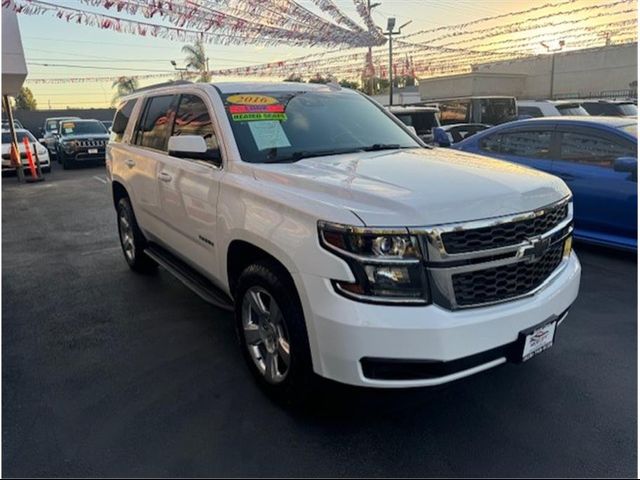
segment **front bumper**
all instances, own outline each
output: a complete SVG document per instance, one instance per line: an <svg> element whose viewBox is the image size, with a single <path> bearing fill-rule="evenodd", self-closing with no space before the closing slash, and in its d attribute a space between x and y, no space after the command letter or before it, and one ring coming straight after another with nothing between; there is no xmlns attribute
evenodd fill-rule
<svg viewBox="0 0 640 480"><path fill-rule="evenodd" d="M581 266L574 252L549 283L533 295L502 304L456 311L447 310L435 305L423 306L390 306L366 304L347 299L337 294L328 280L317 276L299 273L294 276L302 300L309 335L314 371L321 376L349 385L389 388L432 386L456 380L504 363L520 332L553 317L564 320L564 315L576 298L579 290ZM450 374L445 367L442 376L394 380L373 378L367 363L370 359L400 361L458 362L464 369L454 369ZM501 348L505 349L504 355L483 356L481 354L493 351L499 352ZM479 362L463 363L475 355Z"/></svg>

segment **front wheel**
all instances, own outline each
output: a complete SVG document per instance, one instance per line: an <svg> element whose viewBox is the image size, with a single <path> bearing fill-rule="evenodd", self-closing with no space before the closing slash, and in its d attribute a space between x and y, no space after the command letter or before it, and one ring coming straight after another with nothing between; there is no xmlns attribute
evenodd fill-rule
<svg viewBox="0 0 640 480"><path fill-rule="evenodd" d="M118 201L117 208L118 229L120 242L125 258L130 268L139 273L154 273L157 269L157 264L149 257L144 253L147 243L137 224L130 202L128 198L123 198Z"/></svg>
<svg viewBox="0 0 640 480"><path fill-rule="evenodd" d="M239 279L235 297L235 310L238 333L245 358L250 369L260 385L268 393L287 403L298 404L310 399L311 395L318 383L318 379L313 371L306 326L301 304L292 280L276 262L264 261L249 266L244 270Z"/></svg>

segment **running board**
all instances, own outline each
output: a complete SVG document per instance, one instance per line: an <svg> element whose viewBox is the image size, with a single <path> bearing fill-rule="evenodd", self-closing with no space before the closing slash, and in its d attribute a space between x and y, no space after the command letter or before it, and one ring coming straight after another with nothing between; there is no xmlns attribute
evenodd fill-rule
<svg viewBox="0 0 640 480"><path fill-rule="evenodd" d="M179 280L205 301L224 310L233 311L233 301L224 292L214 285L205 277L171 253L159 246L152 244L143 252L156 262Z"/></svg>

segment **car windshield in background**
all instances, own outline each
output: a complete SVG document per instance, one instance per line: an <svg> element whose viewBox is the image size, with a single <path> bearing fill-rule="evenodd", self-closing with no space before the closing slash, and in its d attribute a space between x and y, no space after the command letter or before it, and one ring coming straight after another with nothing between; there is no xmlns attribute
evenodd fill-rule
<svg viewBox="0 0 640 480"><path fill-rule="evenodd" d="M621 103L623 104L618 104L619 109L622 111L624 115L631 116L636 116L638 113L637 107L635 104L631 103Z"/></svg>
<svg viewBox="0 0 640 480"><path fill-rule="evenodd" d="M222 95L235 138L243 160L252 163L292 162L305 158L369 150L380 150L422 147L389 116L364 96L346 91L319 91L307 92L290 91L286 92L232 94Z"/></svg>
<svg viewBox="0 0 640 480"><path fill-rule="evenodd" d="M108 132L102 123L97 121L62 121L61 124L61 134L64 136L72 135L95 134L107 134Z"/></svg>
<svg viewBox="0 0 640 480"><path fill-rule="evenodd" d="M413 126L418 135L431 134L432 128L437 127L436 112L413 112L411 113L395 113L396 117L406 125Z"/></svg>
<svg viewBox="0 0 640 480"><path fill-rule="evenodd" d="M16 132L17 139L19 143L24 141L25 136L26 137L28 138L30 142L36 142L36 139L28 132ZM8 132L3 132L2 135L2 144L7 144L11 143L11 134Z"/></svg>
<svg viewBox="0 0 640 480"><path fill-rule="evenodd" d="M588 116L589 114L581 105L575 104L569 105L557 105L556 107L562 116Z"/></svg>

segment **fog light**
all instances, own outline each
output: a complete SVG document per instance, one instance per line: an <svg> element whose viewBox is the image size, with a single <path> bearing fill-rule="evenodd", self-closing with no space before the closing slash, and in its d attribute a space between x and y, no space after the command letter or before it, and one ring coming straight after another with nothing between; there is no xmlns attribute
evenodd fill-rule
<svg viewBox="0 0 640 480"><path fill-rule="evenodd" d="M565 240L564 244L563 255L565 258L569 256L572 250L572 236L570 236Z"/></svg>

